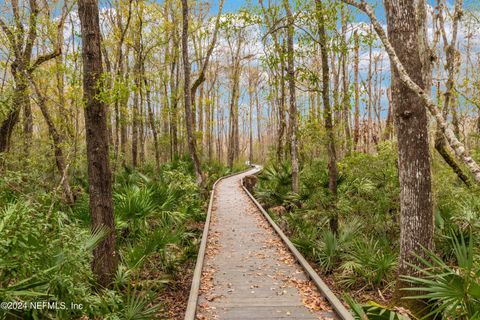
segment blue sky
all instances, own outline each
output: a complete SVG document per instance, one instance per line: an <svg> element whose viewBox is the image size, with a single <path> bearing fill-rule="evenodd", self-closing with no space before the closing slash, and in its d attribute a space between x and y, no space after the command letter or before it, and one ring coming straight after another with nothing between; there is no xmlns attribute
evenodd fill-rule
<svg viewBox="0 0 480 320"><path fill-rule="evenodd" d="M234 12L245 6L252 5L258 5L258 0L225 0L224 7L224 12ZM375 6L377 18L382 22L385 23L385 14L382 0L368 0L371 4ZM464 0L464 8L473 8L480 9L480 0ZM364 14L359 12L353 8L352 12L357 12L354 20L357 22L369 22L368 17ZM389 72L386 70L384 80L380 82L385 89L389 84ZM216 14L220 0L213 0L212 14ZM385 96L382 96L382 107L386 108L387 102ZM454 0L446 0L448 6L453 8ZM435 0L427 0L427 4L434 6L437 1ZM363 79L366 78L366 69L360 71ZM388 63L386 54L383 59ZM386 109L383 110L382 115L385 116ZM388 65L383 66L388 70ZM263 0L265 4L269 0ZM293 3L296 0L289 0ZM242 94L242 101L245 97ZM276 0L279 4L281 0ZM302 0L305 1L314 1L312 0ZM379 49L374 52L380 51L382 49Z"/></svg>
<svg viewBox="0 0 480 320"><path fill-rule="evenodd" d="M250 2L251 3L257 4L259 0L225 0L224 6L224 10L228 12L234 12L236 11L246 4ZM471 8L475 7L480 8L480 4L479 0L464 0L464 7L467 8ZM214 6L214 7L218 7L219 0L213 0ZM434 5L436 1L434 0L427 0L428 4ZM454 0L447 0L447 3L452 4L453 4ZM374 3L377 1L370 1L368 2ZM379 7L383 7L381 4ZM379 11L376 13L380 13L380 9Z"/></svg>

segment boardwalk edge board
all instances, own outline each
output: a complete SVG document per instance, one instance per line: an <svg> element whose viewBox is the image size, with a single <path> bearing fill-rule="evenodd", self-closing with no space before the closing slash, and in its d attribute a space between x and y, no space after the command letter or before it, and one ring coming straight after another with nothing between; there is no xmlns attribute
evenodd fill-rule
<svg viewBox="0 0 480 320"><path fill-rule="evenodd" d="M215 193L215 188L218 183L224 179L240 174L244 173L252 169L255 166L252 166L247 169L224 176L215 181L215 183L213 184L210 196L206 219L196 263L193 275L191 287L189 297L185 314L184 320L195 320L198 301L198 296L203 267L208 236L211 218L211 214L212 210ZM242 181L242 187L243 185L243 179Z"/></svg>
<svg viewBox="0 0 480 320"><path fill-rule="evenodd" d="M303 256L273 220L266 211L248 190L244 185L242 177L241 181L241 185L243 189L252 201L261 212L288 248L295 258L305 271L309 277L324 296L330 303L333 309L342 320L353 320L354 318L350 312L346 308L320 277Z"/></svg>

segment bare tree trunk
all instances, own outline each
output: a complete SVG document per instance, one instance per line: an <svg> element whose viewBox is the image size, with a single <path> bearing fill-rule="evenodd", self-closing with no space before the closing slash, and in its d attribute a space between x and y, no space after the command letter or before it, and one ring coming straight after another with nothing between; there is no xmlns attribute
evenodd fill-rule
<svg viewBox="0 0 480 320"><path fill-rule="evenodd" d="M252 112L253 114L254 94L254 85L253 81L252 76L253 75L249 74L249 83L248 87L249 101L248 124L249 122L249 163L252 164L253 162L253 119Z"/></svg>
<svg viewBox="0 0 480 320"><path fill-rule="evenodd" d="M216 97L215 84L213 82L212 87L211 98L209 98L209 102L206 105L206 117L205 115L206 121L206 140L207 154L208 162L212 160L212 139L213 117L213 112L212 110L214 106Z"/></svg>
<svg viewBox="0 0 480 320"><path fill-rule="evenodd" d="M146 93L147 106L150 125L152 132L154 141L155 155L155 160L157 172L160 168L160 154L157 129L155 121L155 117L151 106L150 87L149 88L148 80L144 76L144 81Z"/></svg>
<svg viewBox="0 0 480 320"><path fill-rule="evenodd" d="M197 154L196 145L196 141L192 125L193 125L193 119L191 105L191 95L190 76L191 70L188 52L188 33L189 17L188 0L182 0L182 15L183 19L182 40L182 51L184 70L184 92L185 122L186 127L189 152L192 160L196 177L196 181L199 186L203 187L203 175L201 169L200 161Z"/></svg>
<svg viewBox="0 0 480 320"><path fill-rule="evenodd" d="M120 145L120 152L122 156L122 164L125 165L127 160L127 154L128 132L128 102L129 96L127 93L120 102L120 136L121 140ZM125 65L125 73L123 77L124 81L128 80L130 71L129 58L128 60L129 54L129 48L127 45L127 49L125 53L126 60L124 61Z"/></svg>
<svg viewBox="0 0 480 320"><path fill-rule="evenodd" d="M350 127L350 106L349 85L348 70L347 61L348 53L346 36L347 30L347 19L343 9L342 10L342 42L343 46L342 53L341 57L342 57L341 65L342 71L342 84L343 94L342 92L343 117L345 134L345 138L346 154L351 154L352 145Z"/></svg>
<svg viewBox="0 0 480 320"><path fill-rule="evenodd" d="M204 128L204 109L205 95L204 84L202 83L199 87L198 108L198 127L197 125L198 131L198 136L199 134L198 141L201 147L204 134L203 132ZM200 146L200 150L202 149Z"/></svg>
<svg viewBox="0 0 480 320"><path fill-rule="evenodd" d="M372 53L372 45L370 42L369 47L369 57L367 85L368 98L367 111L367 116L366 139L366 152L370 152L371 148L372 132L372 107L373 103L372 90L372 64L373 60ZM373 32L372 28L370 26L370 32Z"/></svg>
<svg viewBox="0 0 480 320"><path fill-rule="evenodd" d="M138 136L139 140L139 156L140 166L143 166L145 162L145 113L146 115L144 104L144 100L143 85L144 83L142 78L143 76L143 72L142 70L142 74L139 75L138 84L139 82L139 118L138 122L139 126Z"/></svg>
<svg viewBox="0 0 480 320"><path fill-rule="evenodd" d="M297 114L295 86L294 48L293 40L294 34L294 20L288 0L283 0L287 16L288 29L287 32L287 63L288 61L287 69L289 88L289 101L290 105L289 114L290 119L289 123L290 129L290 147L292 167L292 192L299 193L299 164L298 160L297 121Z"/></svg>
<svg viewBox="0 0 480 320"><path fill-rule="evenodd" d="M170 81L170 96L171 102L170 100L171 112L170 110L171 116L170 122L171 142L171 160L175 159L178 155L178 134L177 132L178 118L178 71L179 67L178 67L176 62L178 58L176 56L171 64Z"/></svg>
<svg viewBox="0 0 480 320"><path fill-rule="evenodd" d="M354 86L355 84L354 92L354 123L354 147L357 152L359 149L359 145L358 147L360 136L360 124L359 115L360 117L359 98L359 37L356 29L354 35Z"/></svg>
<svg viewBox="0 0 480 320"><path fill-rule="evenodd" d="M383 140L393 139L393 121L394 107L391 92L391 88L388 88L387 91L388 107L388 111Z"/></svg>
<svg viewBox="0 0 480 320"><path fill-rule="evenodd" d="M131 148L132 152L132 168L136 168L138 164L138 137L139 115L139 87L137 86L133 93L133 97L132 118L132 144ZM134 72L135 82L138 86L137 72L138 70L136 66Z"/></svg>
<svg viewBox="0 0 480 320"><path fill-rule="evenodd" d="M259 102L259 88L255 88L255 98L256 110L257 130L257 136L258 144L260 149L260 153L263 158L263 153L262 136L261 131L262 133L261 121L262 117L261 110Z"/></svg>
<svg viewBox="0 0 480 320"><path fill-rule="evenodd" d="M433 244L433 209L431 183L431 177L427 110L424 102L401 81L397 70L392 68L393 79L392 86L392 97L395 108L395 123L398 140L398 157L400 188L400 206L401 210L400 233L400 251L398 276L415 275L417 272L413 265L418 265L418 260L416 256L425 256L424 248L431 249ZM407 1L399 4L391 0L386 0L385 4L387 19L388 36L394 45L395 52L413 81L428 91L431 74L431 68L427 44L426 23L426 9L424 1ZM398 277L396 294L399 303L419 312L426 306L420 301L405 300L400 298L411 293L400 289L409 285Z"/></svg>
<svg viewBox="0 0 480 320"><path fill-rule="evenodd" d="M83 80L85 107L85 119L90 200L90 211L92 222L92 231L101 228L107 228L108 234L93 251L93 271L97 278L98 282L101 286L107 286L111 284L116 269L117 261L115 250L115 230L112 197L112 180L109 162L109 154L106 106L98 97L100 93L99 83L103 72L101 54L99 16L97 0L78 0L78 12L80 20L82 37Z"/></svg>
<svg viewBox="0 0 480 320"><path fill-rule="evenodd" d="M336 157L335 138L333 130L333 122L329 96L330 86L328 58L327 37L325 26L323 7L321 0L315 0L317 13L319 38L320 42L320 47L322 59L322 96L324 108L324 118L327 135L328 164L329 180L329 188L332 198L332 210L336 211L337 183L337 170ZM338 233L338 216L334 211L330 220L330 228L333 233Z"/></svg>
<svg viewBox="0 0 480 320"><path fill-rule="evenodd" d="M444 95L444 103L443 105L445 118L449 110L452 109L452 122L455 134L459 137L460 132L455 103L455 78L458 72L458 66L459 62L457 57L459 54L455 47L457 40L458 26L462 13L463 0L455 0L455 11L453 16L452 37L450 41L447 38L443 18L442 5L439 5L439 9L438 18L440 22L440 31L443 37L444 47L444 51L446 55L446 64L445 68L447 72L447 76L446 91ZM463 181L467 186L471 186L468 176L463 171L449 151L443 134L440 128L437 126L435 137L435 148L445 161L451 168L461 181ZM437 91L440 92L440 87L437 85ZM438 63L438 68L440 68L440 63Z"/></svg>
<svg viewBox="0 0 480 320"><path fill-rule="evenodd" d="M241 68L240 63L241 57L240 57L242 42L241 37L242 36L238 35L238 40L236 49L234 53L232 53L232 76L231 74L232 87L230 105L229 132L228 146L227 157L227 164L229 168L233 168L234 161L238 158L239 154L239 116L238 101L240 97L240 82Z"/></svg>

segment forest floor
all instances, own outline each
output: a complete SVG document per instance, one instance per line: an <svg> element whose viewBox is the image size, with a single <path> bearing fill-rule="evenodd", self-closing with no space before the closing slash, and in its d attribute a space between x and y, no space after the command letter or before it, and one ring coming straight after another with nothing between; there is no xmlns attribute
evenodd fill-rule
<svg viewBox="0 0 480 320"><path fill-rule="evenodd" d="M244 192L240 184L241 177L254 173L253 170L225 179L218 184L215 197L200 291L199 304L197 315L198 319L276 319L281 318L304 319L334 319L328 303L320 294L312 282L308 281L304 272L262 215Z"/></svg>

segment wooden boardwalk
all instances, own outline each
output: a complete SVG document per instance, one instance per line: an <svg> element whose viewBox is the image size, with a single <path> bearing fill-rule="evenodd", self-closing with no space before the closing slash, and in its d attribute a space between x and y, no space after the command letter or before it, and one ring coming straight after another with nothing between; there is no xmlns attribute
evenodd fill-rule
<svg viewBox="0 0 480 320"><path fill-rule="evenodd" d="M253 169L247 172L221 180L216 186L209 229L195 319L339 319L332 310L328 302L319 292L313 283L309 281L304 271L241 186L241 178L254 172L259 169Z"/></svg>

